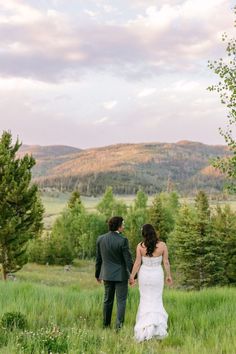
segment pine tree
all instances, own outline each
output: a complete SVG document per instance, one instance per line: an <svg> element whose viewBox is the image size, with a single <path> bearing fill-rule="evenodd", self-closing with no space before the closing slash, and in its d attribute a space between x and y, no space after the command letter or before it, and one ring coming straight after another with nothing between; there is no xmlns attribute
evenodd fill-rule
<svg viewBox="0 0 236 354"><path fill-rule="evenodd" d="M6 279L7 273L18 271L27 261L26 252L28 241L36 236L41 231L42 227L43 207L38 194L38 190L36 185L31 183L31 171L35 163L33 157L26 155L21 158L17 158L17 153L21 145L18 140L12 145L12 137L10 132L3 132L0 142L0 263L2 264L3 278Z"/></svg>
<svg viewBox="0 0 236 354"><path fill-rule="evenodd" d="M168 241L171 257L174 261L178 272L180 276L180 283L189 288L199 289L210 286L223 285L226 283L226 278L224 272L224 262L222 262L222 242L219 236L214 231L213 224L211 218L211 213L207 197L205 193L200 191L195 198L195 206L191 209L189 206L185 205L180 209L176 222L175 228Z"/></svg>
<svg viewBox="0 0 236 354"><path fill-rule="evenodd" d="M180 206L179 196L177 192L173 191L168 194L167 207L171 212L174 217L177 215L179 210Z"/></svg>
<svg viewBox="0 0 236 354"><path fill-rule="evenodd" d="M95 257L96 253L96 245L97 237L102 234L106 233L108 228L107 225L106 221L106 217L103 215L95 213L88 213L84 221L82 230L81 231L79 237L79 244L80 246L79 251L79 256L84 259L85 258L90 258Z"/></svg>
<svg viewBox="0 0 236 354"><path fill-rule="evenodd" d="M82 204L80 194L78 190L74 190L76 191L73 191L68 202L68 208L72 209L74 208L76 203L80 205Z"/></svg>
<svg viewBox="0 0 236 354"><path fill-rule="evenodd" d="M217 206L216 212L213 218L213 228L215 237L220 240L221 248L221 257L222 255L221 261L224 268L224 274L226 278L228 283L232 284L236 284L236 214L231 209L229 205L227 205L223 208Z"/></svg>
<svg viewBox="0 0 236 354"><path fill-rule="evenodd" d="M136 192L136 197L134 203L134 209L146 209L147 207L148 196L146 195L142 189L139 189L137 193Z"/></svg>
<svg viewBox="0 0 236 354"><path fill-rule="evenodd" d="M146 194L140 189L137 193L134 201L134 205L130 207L128 213L126 217L126 223L125 232L129 240L132 253L135 255L136 248L138 243L142 241L141 229L142 225L143 225L148 222L148 215L147 202L148 198Z"/></svg>
<svg viewBox="0 0 236 354"><path fill-rule="evenodd" d="M215 236L212 227L211 214L208 199L206 195L203 191L199 191L195 199L195 206L197 219L196 226L198 246L199 253L198 256L198 263L200 278L200 283L201 287L212 286L217 285L221 285L225 283L224 270L221 257L221 244L220 239Z"/></svg>
<svg viewBox="0 0 236 354"><path fill-rule="evenodd" d="M108 219L113 216L119 215L121 216L125 216L127 212L127 208L126 204L122 201L117 200L114 196L113 193L112 187L107 187L104 195L102 199L98 205L97 204L97 209L101 214L105 215L107 219Z"/></svg>
<svg viewBox="0 0 236 354"><path fill-rule="evenodd" d="M96 240L98 236L108 231L107 230L106 216L94 213L88 213L81 202L76 201L73 207L69 207L63 211L61 215L56 219L53 225L51 235L49 236L47 244L45 242L45 255L44 259L51 264L67 264L72 262L76 258L90 258L95 256L96 250ZM34 249L31 250L32 256L34 253Z"/></svg>
<svg viewBox="0 0 236 354"><path fill-rule="evenodd" d="M170 256L171 260L173 260L177 275L178 280L182 286L190 289L192 288L197 289L201 289L201 282L199 268L199 257L201 245L198 239L198 233L196 229L197 216L195 210L186 204L185 204L180 208L174 231L171 234L168 240L168 244Z"/></svg>
<svg viewBox="0 0 236 354"><path fill-rule="evenodd" d="M63 211L61 215L56 219L52 227L52 230L50 238L55 241L55 245L63 243L64 249L66 248L69 254L71 254L70 258L74 258L78 256L80 252L80 236L84 227L86 220L86 211L82 203L76 201L73 207L69 207ZM65 253L63 249L64 255L65 257ZM56 253L59 255L59 251Z"/></svg>
<svg viewBox="0 0 236 354"><path fill-rule="evenodd" d="M154 198L153 202L149 210L149 222L151 223L158 233L161 240L165 242L168 238L169 233L173 230L174 221L168 209L163 205L162 198L161 196L157 194Z"/></svg>

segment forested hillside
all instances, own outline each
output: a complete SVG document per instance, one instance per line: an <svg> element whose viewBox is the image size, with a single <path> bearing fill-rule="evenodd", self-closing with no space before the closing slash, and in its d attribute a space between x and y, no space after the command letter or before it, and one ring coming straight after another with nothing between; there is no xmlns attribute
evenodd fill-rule
<svg viewBox="0 0 236 354"><path fill-rule="evenodd" d="M98 148L82 150L65 146L50 146L46 147L34 146L25 146L21 147L21 153L32 153L37 162L34 172L34 180L38 182L41 187L55 187L61 190L72 190L77 186L83 195L98 195L103 194L107 185L112 186L115 193L120 194L134 194L141 186L145 192L150 194L165 190L175 189L181 193L195 193L199 188L212 193L222 190L224 182L224 177L210 165L210 160L218 156L222 157L229 154L227 146L212 146L190 141L181 141L176 143L121 144Z"/></svg>

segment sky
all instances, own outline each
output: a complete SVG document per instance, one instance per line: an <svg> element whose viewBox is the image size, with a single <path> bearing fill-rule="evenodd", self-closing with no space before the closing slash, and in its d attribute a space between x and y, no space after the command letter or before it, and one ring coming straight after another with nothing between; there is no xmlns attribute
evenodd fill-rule
<svg viewBox="0 0 236 354"><path fill-rule="evenodd" d="M120 143L165 142L177 142L181 140L199 141L208 144L225 144L217 128L226 126L227 110L221 103L218 95L207 90L208 86L217 83L218 79L207 66L209 59L214 60L226 55L224 42L220 39L225 32L234 37L234 3L230 0L57 0L0 0L0 131L9 130L25 144L42 145L68 145L80 148L88 148Z"/></svg>

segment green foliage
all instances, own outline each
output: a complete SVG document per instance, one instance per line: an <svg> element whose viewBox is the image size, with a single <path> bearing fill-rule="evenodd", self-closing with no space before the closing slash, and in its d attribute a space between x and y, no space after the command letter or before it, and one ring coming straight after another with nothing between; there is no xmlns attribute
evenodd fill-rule
<svg viewBox="0 0 236 354"><path fill-rule="evenodd" d="M212 219L213 225L213 229L215 237L220 240L221 244L222 264L224 266L225 274L228 283L232 284L236 284L236 214L231 209L229 205L227 205L223 208L217 206L216 212Z"/></svg>
<svg viewBox="0 0 236 354"><path fill-rule="evenodd" d="M130 249L131 249L133 255L135 255L135 251L138 243L142 241L141 229L142 225L146 223L147 221L147 212L145 212L141 209L133 209L131 208L126 218L125 234L129 240Z"/></svg>
<svg viewBox="0 0 236 354"><path fill-rule="evenodd" d="M195 199L195 206L198 213L201 218L209 218L210 214L209 204L207 196L205 192L203 191L199 191L196 196Z"/></svg>
<svg viewBox="0 0 236 354"><path fill-rule="evenodd" d="M29 248L29 257L32 262L36 262L40 264L59 264L64 265L71 264L75 258L90 258L95 256L96 252L96 240L99 235L104 233L107 231L106 218L103 214L88 213L85 209L81 201L76 198L73 204L71 203L69 207L63 211L61 215L58 217L53 225L51 233L38 240L34 241Z"/></svg>
<svg viewBox="0 0 236 354"><path fill-rule="evenodd" d="M155 196L152 206L149 210L146 203L147 197L143 191L139 190L133 203L125 217L125 234L129 240L131 250L134 256L138 242L142 241L141 226L148 222L153 223L162 238L168 242L170 260L177 272L181 285L189 289L193 288L198 289L209 286L222 285L227 283L235 284L235 234L234 213L227 213L227 217L220 213L212 213L209 207L208 199L205 193L201 191L196 196L194 206L185 205L180 209L179 195L175 192L167 193L161 193ZM82 203L76 201L58 217L53 226L52 232L45 235L41 239L31 241L29 248L30 261L42 264L59 264L63 265L70 264L77 258L81 259L94 257L97 236L107 232L106 214L87 212ZM109 188L105 200L111 202L106 205L111 208L115 199L111 188Z"/></svg>
<svg viewBox="0 0 236 354"><path fill-rule="evenodd" d="M136 192L136 197L134 203L134 209L146 209L147 207L148 196L146 195L142 189L139 189L137 193Z"/></svg>
<svg viewBox="0 0 236 354"><path fill-rule="evenodd" d="M226 283L226 279L224 269L224 258L222 253L223 245L220 238L214 233L208 201L207 197L204 192L200 191L195 198L195 205L192 209L187 205L183 205L180 210L176 222L175 228L169 240L170 249L173 253L172 258L174 262L181 279L180 283L185 287L199 289L210 286L223 285Z"/></svg>
<svg viewBox="0 0 236 354"><path fill-rule="evenodd" d="M80 258L90 258L95 257L96 253L96 241L98 236L107 232L108 228L107 229L106 217L103 215L99 215L95 213L87 213L84 220L83 227L80 231L81 233L79 237L79 246L80 244L79 254Z"/></svg>
<svg viewBox="0 0 236 354"><path fill-rule="evenodd" d="M224 265L222 257L222 244L220 238L217 238L212 229L211 212L210 212L208 199L205 193L201 191L199 191L195 199L195 206L197 219L196 226L200 248L199 257L198 256L199 264L199 270L201 283L201 287L208 286L213 286L219 284L223 285L226 281L224 274Z"/></svg>
<svg viewBox="0 0 236 354"><path fill-rule="evenodd" d="M0 142L0 226L0 262L2 265L4 280L8 272L17 272L27 261L26 252L28 241L36 237L42 228L43 207L38 194L37 186L31 183L31 170L35 163L33 157L26 155L20 159L16 155L21 145L18 140L12 145L12 135L8 132L3 132Z"/></svg>
<svg viewBox="0 0 236 354"><path fill-rule="evenodd" d="M126 215L127 211L127 207L125 203L123 201L119 201L114 197L112 187L107 187L104 195L102 199L98 205L97 206L97 210L102 214L108 219L113 216L118 216L118 215L122 216Z"/></svg>
<svg viewBox="0 0 236 354"><path fill-rule="evenodd" d="M4 329L0 327L0 348L6 346L8 342L8 332L4 330Z"/></svg>
<svg viewBox="0 0 236 354"><path fill-rule="evenodd" d="M27 321L25 315L24 315L20 312L7 312L2 316L1 323L2 328L6 329L4 330L9 330L11 331L15 329L19 329L24 330L27 326Z"/></svg>
<svg viewBox="0 0 236 354"><path fill-rule="evenodd" d="M159 194L157 194L154 199L152 204L149 210L149 221L154 227L158 233L161 240L165 242L167 241L169 234L173 229L174 225L174 218L172 215L171 211L168 207L164 205L163 199L163 195Z"/></svg>
<svg viewBox="0 0 236 354"><path fill-rule="evenodd" d="M76 205L77 204L81 205L82 204L79 191L77 190L76 190L73 192L72 193L68 202L68 208L73 209Z"/></svg>
<svg viewBox="0 0 236 354"><path fill-rule="evenodd" d="M220 134L223 136L233 155L232 157L228 158L218 158L214 160L213 165L221 170L222 172L227 174L230 178L234 182L236 175L236 142L233 136L233 129L236 123L236 53L236 39L232 38L228 39L227 33L224 33L222 37L223 42L228 41L226 48L226 53L229 58L221 59L209 62L208 66L215 74L219 76L220 80L218 83L207 88L211 91L215 91L220 94L220 99L222 104L225 105L228 111L227 119L227 123L226 130L220 128ZM233 182L229 187L234 191L236 190L236 186ZM235 8L235 14L236 12L236 6Z"/></svg>
<svg viewBox="0 0 236 354"><path fill-rule="evenodd" d="M167 207L171 212L174 217L177 215L180 207L179 195L178 194L176 191L173 191L168 194L167 205Z"/></svg>
<svg viewBox="0 0 236 354"><path fill-rule="evenodd" d="M148 217L148 213L147 209L143 209L141 208L137 209L133 208L130 208L125 220L126 221L125 225L125 235L128 237L131 250L133 255L135 255L136 248L138 243L142 241L141 228L143 224L147 223Z"/></svg>
<svg viewBox="0 0 236 354"><path fill-rule="evenodd" d="M129 208L125 221L125 233L129 240L130 247L133 255L135 255L136 248L138 243L143 240L142 239L141 232L141 228L143 224L147 223L148 219L148 215L147 202L148 198L146 194L140 189L139 189L136 195L136 197L134 201L134 205Z"/></svg>
<svg viewBox="0 0 236 354"><path fill-rule="evenodd" d="M188 288L194 288L199 289L201 285L200 282L200 277L198 261L198 255L200 251L201 245L198 241L198 237L196 227L196 214L192 208L185 203L180 209L178 219L177 217L175 228L168 240L169 251L178 275L179 279L181 285Z"/></svg>

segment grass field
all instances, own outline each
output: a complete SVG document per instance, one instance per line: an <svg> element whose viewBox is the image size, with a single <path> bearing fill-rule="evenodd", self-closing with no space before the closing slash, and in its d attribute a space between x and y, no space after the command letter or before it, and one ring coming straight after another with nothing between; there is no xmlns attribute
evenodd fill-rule
<svg viewBox="0 0 236 354"><path fill-rule="evenodd" d="M70 197L70 193L62 193L57 192L53 193L42 193L42 201L45 209L44 220L44 227L46 230L50 229L53 223L58 216L63 210L65 208ZM96 207L102 197L90 197L82 196L81 199L85 207L89 211L96 211ZM118 196L117 199L123 200L127 206L131 205L135 198L135 196Z"/></svg>
<svg viewBox="0 0 236 354"><path fill-rule="evenodd" d="M165 354L236 354L236 289L224 288L209 289L199 292L186 292L167 288L164 293L164 304L169 316L169 336L163 341L152 340L138 345L133 338L133 329L139 296L137 287L129 289L125 326L118 334L114 329L102 330L102 315L103 286L96 283L94 279L94 261L79 261L68 272L59 266L42 266L31 264L26 265L17 275L16 281L0 282L0 319L4 313L11 311L19 311L27 316L28 324L27 331L14 330L6 335L6 331L0 329L0 354L41 353L51 353L90 354L152 354L156 353Z"/></svg>
<svg viewBox="0 0 236 354"><path fill-rule="evenodd" d="M52 193L42 193L42 200L45 208L44 221L44 227L47 231L51 228L53 223L58 216L63 210L66 206L70 196L70 193L65 193L56 192ZM82 196L81 198L83 203L85 207L88 211L96 211L96 207L102 197L90 197ZM214 201L210 201L210 205L215 208L217 204L223 206L226 204L230 204L231 208L236 212L236 200L222 201L218 201L212 200ZM136 195L128 195L126 196L117 196L116 198L124 201L128 207L133 203ZM180 202L194 203L194 198L181 198ZM148 205L150 206L153 200L153 196L149 196L148 201Z"/></svg>

